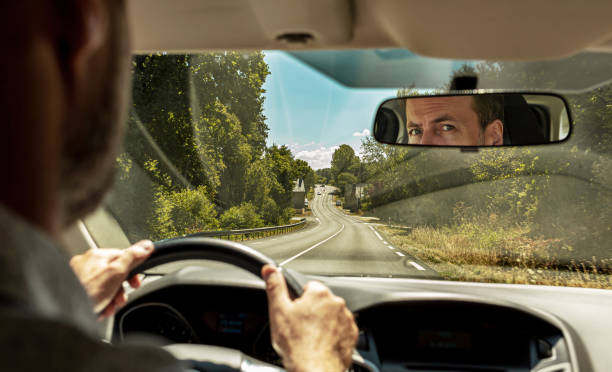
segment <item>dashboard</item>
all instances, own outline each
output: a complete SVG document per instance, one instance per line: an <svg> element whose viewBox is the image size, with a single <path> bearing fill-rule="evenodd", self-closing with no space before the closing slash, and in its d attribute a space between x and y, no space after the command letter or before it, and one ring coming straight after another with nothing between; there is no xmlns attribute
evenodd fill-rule
<svg viewBox="0 0 612 372"><path fill-rule="evenodd" d="M566 344L561 331L552 325L529 314L510 308L459 301L436 301L403 302L382 305L359 313L359 326L364 336L358 346L362 356L389 370L414 371L449 371L523 371L542 370L546 367L557 366L559 371L566 371L561 367L568 366L569 361Z"/></svg>
<svg viewBox="0 0 612 372"><path fill-rule="evenodd" d="M238 350L257 359L280 366L281 360L271 345L267 309L266 293L261 290L232 287L180 285L162 289L140 299L130 306L117 314L113 336L113 341L130 342L130 338L155 337L159 345L174 344L199 344L214 345Z"/></svg>
<svg viewBox="0 0 612 372"><path fill-rule="evenodd" d="M504 296L505 287L514 292L520 289L516 286L483 285L474 283L456 283L391 279L381 280L365 278L315 278L324 281L337 294L343 297L355 315L360 331L356 350L373 368L354 365L353 371L377 370L388 371L443 371L550 372L597 371L577 330L554 314L543 309L487 296L486 288L497 287L496 294ZM146 335L157 339L160 344L207 344L238 350L248 356L279 366L281 361L271 345L267 312L267 301L262 281L242 271L212 270L190 267L147 284L130 296L130 302L115 316L111 338L112 343L128 342L131 338ZM458 287L468 292L480 292L478 296L457 292ZM605 292L604 303L612 298L605 290L593 294ZM544 300L541 293L532 298L535 302ZM603 331L610 328L610 323L601 325ZM549 287L551 291L568 289ZM565 298L557 293L557 300ZM432 289L436 286L447 290ZM423 292L423 286L430 288Z"/></svg>

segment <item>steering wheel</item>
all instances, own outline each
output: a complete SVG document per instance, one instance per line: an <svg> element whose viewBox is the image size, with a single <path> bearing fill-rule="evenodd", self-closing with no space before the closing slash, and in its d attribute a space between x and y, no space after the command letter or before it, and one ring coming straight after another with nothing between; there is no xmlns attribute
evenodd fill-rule
<svg viewBox="0 0 612 372"><path fill-rule="evenodd" d="M153 244L155 249L148 259L130 272L129 277L142 273L151 268L174 261L195 259L212 260L234 265L260 277L262 267L267 264L277 266L274 261L257 251L241 244L234 242L217 239L196 237L186 237L160 241ZM163 347L178 359L189 362L191 369L211 371L284 371L281 368L250 357L237 350L207 345L179 344L173 344ZM292 296L297 297L301 296L306 280L300 273L286 268L280 268Z"/></svg>
<svg viewBox="0 0 612 372"><path fill-rule="evenodd" d="M183 260L199 259L219 261L239 267L259 277L264 265L277 266L273 260L251 248L235 242L209 238L195 237L186 237L165 240L154 243L154 250L147 260L132 270L128 277L145 272L148 269L167 263ZM191 370L214 371L273 372L284 371L283 369L248 356L237 350L209 345L179 344L173 344L163 347L178 359L189 362ZM303 275L296 271L285 268L279 268L286 281L289 292L294 297L300 297L307 280ZM371 371L379 371L376 366L353 351L353 363Z"/></svg>
<svg viewBox="0 0 612 372"><path fill-rule="evenodd" d="M261 253L249 247L235 242L218 239L197 237L186 237L159 241L154 243L154 250L147 260L132 270L128 277L132 277L149 269L163 264L176 261L198 259L219 261L239 267L259 277L264 265L277 266L274 261ZM292 269L279 268L285 279L291 295L295 297L301 296L307 278Z"/></svg>

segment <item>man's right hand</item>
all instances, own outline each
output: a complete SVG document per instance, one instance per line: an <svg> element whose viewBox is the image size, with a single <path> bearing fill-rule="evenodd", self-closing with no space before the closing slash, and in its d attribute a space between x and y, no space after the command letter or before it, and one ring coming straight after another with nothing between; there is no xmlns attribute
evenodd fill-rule
<svg viewBox="0 0 612 372"><path fill-rule="evenodd" d="M282 358L285 368L292 372L312 371L339 372L346 370L350 366L352 359L352 352L357 339L358 331L353 315L347 308L343 299L333 295L329 289L319 282L310 282L306 285L302 296L292 301L289 296L283 275L275 268L266 264L262 270L262 276L266 282L266 289L268 297L270 325L272 341Z"/></svg>

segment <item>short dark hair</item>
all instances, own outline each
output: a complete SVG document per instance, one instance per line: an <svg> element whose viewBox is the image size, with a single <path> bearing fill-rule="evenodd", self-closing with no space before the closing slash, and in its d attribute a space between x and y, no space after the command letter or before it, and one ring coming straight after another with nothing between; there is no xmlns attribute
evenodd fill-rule
<svg viewBox="0 0 612 372"><path fill-rule="evenodd" d="M473 108L478 116L481 128L483 131L493 121L498 119L504 123L504 98L503 94L482 94L473 96Z"/></svg>

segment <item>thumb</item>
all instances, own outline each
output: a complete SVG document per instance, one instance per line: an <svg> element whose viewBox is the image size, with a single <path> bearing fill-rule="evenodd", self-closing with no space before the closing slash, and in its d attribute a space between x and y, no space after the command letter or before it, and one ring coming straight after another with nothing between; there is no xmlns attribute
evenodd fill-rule
<svg viewBox="0 0 612 372"><path fill-rule="evenodd" d="M148 240L143 240L138 242L126 249L122 251L122 254L120 258L122 265L126 270L126 274L140 264L146 260L151 254L154 250L154 246L152 242Z"/></svg>
<svg viewBox="0 0 612 372"><path fill-rule="evenodd" d="M281 272L276 267L269 265L265 265L262 269L261 275L266 283L266 290L270 309L284 309L290 305L291 301L288 292L285 280Z"/></svg>

